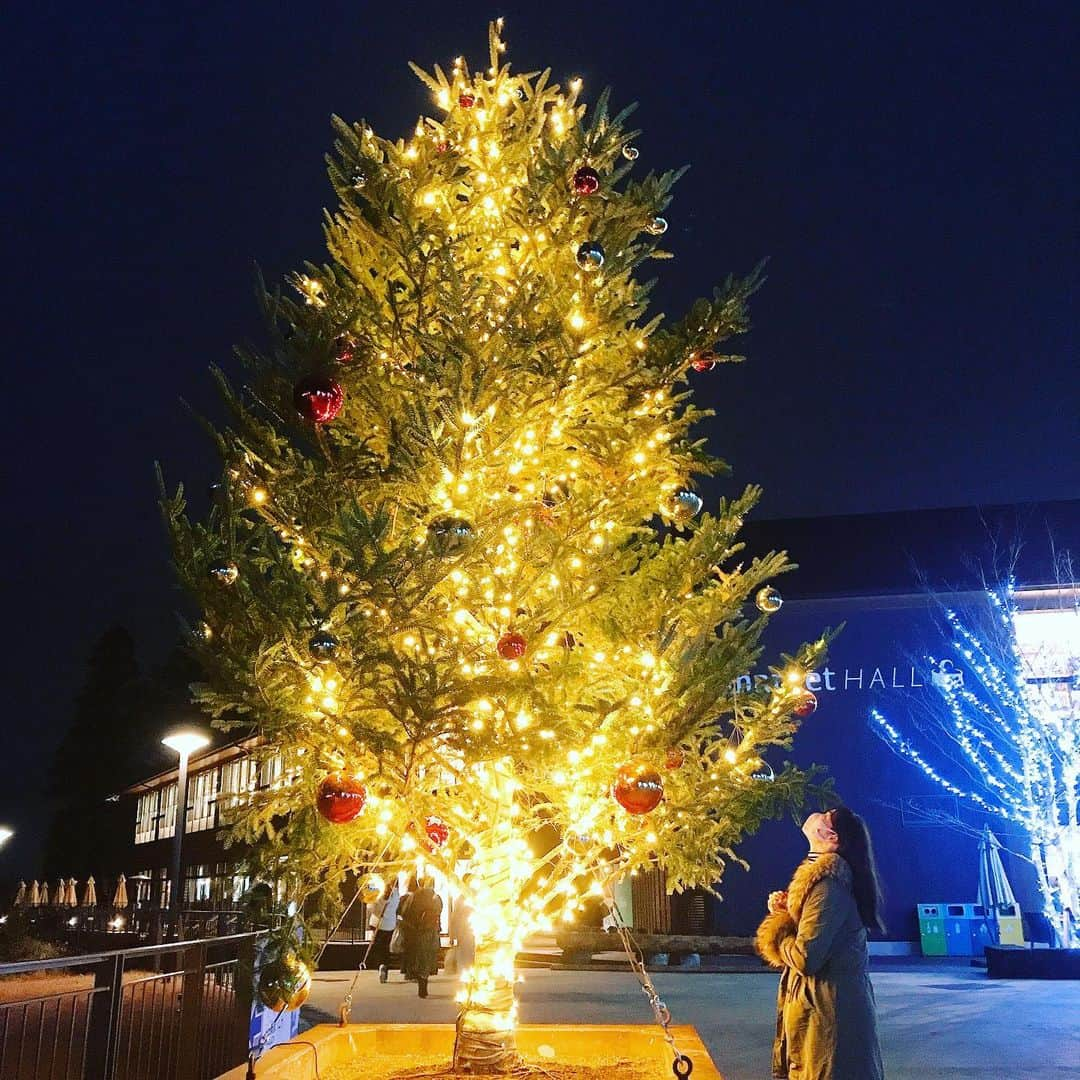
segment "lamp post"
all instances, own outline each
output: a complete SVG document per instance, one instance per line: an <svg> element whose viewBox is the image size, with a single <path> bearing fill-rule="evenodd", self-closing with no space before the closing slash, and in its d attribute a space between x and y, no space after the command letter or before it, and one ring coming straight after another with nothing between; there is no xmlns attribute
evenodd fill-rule
<svg viewBox="0 0 1080 1080"><path fill-rule="evenodd" d="M0 826L0 849L14 836L14 832L11 828L4 826Z"/></svg>
<svg viewBox="0 0 1080 1080"><path fill-rule="evenodd" d="M170 733L162 739L163 745L175 751L179 757L179 761L170 882L170 908L179 931L180 895L182 884L182 849L186 820L188 765L191 754L207 746L210 741L206 734L196 729L184 728Z"/></svg>

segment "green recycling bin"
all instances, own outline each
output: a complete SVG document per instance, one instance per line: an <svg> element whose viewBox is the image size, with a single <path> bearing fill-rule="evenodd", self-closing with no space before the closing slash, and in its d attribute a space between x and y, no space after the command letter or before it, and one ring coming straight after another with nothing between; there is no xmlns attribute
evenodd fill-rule
<svg viewBox="0 0 1080 1080"><path fill-rule="evenodd" d="M944 904L938 903L920 903L917 907L920 935L921 951L924 956L942 956L947 954L947 949L944 910Z"/></svg>

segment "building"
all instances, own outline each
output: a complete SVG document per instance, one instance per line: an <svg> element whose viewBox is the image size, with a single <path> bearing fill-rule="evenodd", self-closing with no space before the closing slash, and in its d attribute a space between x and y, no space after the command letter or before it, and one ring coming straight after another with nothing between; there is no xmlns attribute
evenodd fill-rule
<svg viewBox="0 0 1080 1080"><path fill-rule="evenodd" d="M1015 567L1026 607L1025 633L1034 641L1061 630L1045 618L1047 589L1056 582L1049 537L1058 548L1080 552L1080 502L1076 501L983 510L955 509L752 523L744 532L749 554L785 548L801 568L779 584L786 602L770 626L765 652L772 657L843 623L825 666L807 681L819 700L818 712L805 721L790 755L770 754L771 764L778 769L786 755L801 765L821 764L833 778L838 798L864 814L874 835L886 897L887 938L904 943L918 938L914 907L921 901L972 902L978 882L977 834L984 820L887 749L868 721L871 706L905 723L917 718L936 679L948 675L926 659L942 653L942 626L928 587L949 591L953 605L980 605L984 597L975 559L987 568L991 553L1008 553L1023 541ZM254 790L292 782L279 757L256 761L253 739L213 747L192 758L184 849L184 902L225 907L235 904L250 883L240 868L241 851L224 847L222 827L230 809ZM618 898L624 914L641 929L749 934L759 921L768 891L784 887L805 846L795 823L769 822L740 848L751 870L731 865L719 887L721 901L700 891L668 899L660 881L642 875ZM175 768L131 786L133 841L130 861L141 900L166 904L177 778ZM1006 867L1024 911L1040 910L1032 873L1023 860L1006 854ZM1023 840L993 823L1005 846L1023 850Z"/></svg>

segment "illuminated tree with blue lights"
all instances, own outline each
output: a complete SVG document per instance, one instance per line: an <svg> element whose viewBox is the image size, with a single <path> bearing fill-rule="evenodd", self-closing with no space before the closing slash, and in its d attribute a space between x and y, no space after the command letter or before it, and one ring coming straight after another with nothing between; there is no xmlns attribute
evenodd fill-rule
<svg viewBox="0 0 1080 1080"><path fill-rule="evenodd" d="M1080 589L1074 584L1038 592L1038 614L1052 616L1054 632L1037 646L1027 641L1019 620L1026 612L1029 593L1019 594L1012 577L1002 587L987 589L988 616L980 626L948 609L944 612L951 641L949 656L931 658L940 674L934 681L939 694L922 738L906 735L876 708L870 712L876 730L890 746L948 792L990 815L1021 828L1030 842L1027 857L1034 866L1046 913L1064 944L1070 943L1080 893Z"/></svg>

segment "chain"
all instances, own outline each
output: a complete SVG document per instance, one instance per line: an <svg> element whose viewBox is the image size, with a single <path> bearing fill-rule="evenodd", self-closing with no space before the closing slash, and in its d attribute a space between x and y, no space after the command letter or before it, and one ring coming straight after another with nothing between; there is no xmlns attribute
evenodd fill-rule
<svg viewBox="0 0 1080 1080"><path fill-rule="evenodd" d="M348 1024L353 1000L353 995L360 972L366 968L366 961L374 940L365 942L365 948L355 975L339 1007L339 1022L342 1027ZM265 1051L266 1045L275 1028L285 1014L285 1010L281 1010L266 1030L259 1036L256 1045L249 1050L249 1070L253 1071L254 1063ZM326 949L340 928L361 893L360 887L358 887L333 929L325 939L316 956L314 964L316 968ZM389 839L382 851L372 866L381 865L390 845Z"/></svg>
<svg viewBox="0 0 1080 1080"><path fill-rule="evenodd" d="M672 1070L676 1077L688 1079L693 1069L693 1062L689 1056L680 1051L670 1030L672 1016L669 1008L659 995L647 970L644 956L625 922L609 888L605 888L604 898L633 972L637 978L656 1019L673 1054Z"/></svg>

